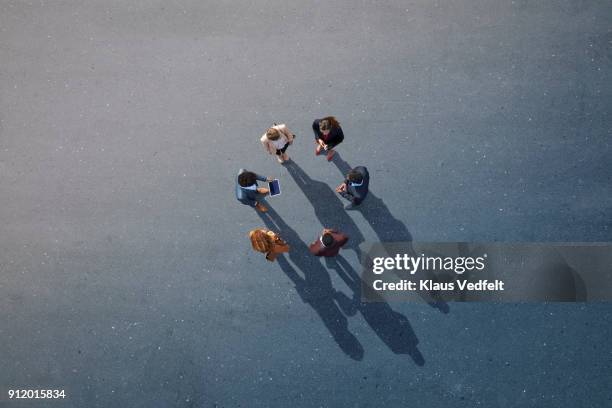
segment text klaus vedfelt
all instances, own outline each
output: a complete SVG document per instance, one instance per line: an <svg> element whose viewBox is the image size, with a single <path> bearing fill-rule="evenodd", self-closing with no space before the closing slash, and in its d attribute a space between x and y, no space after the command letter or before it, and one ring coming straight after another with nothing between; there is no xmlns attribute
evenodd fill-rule
<svg viewBox="0 0 612 408"><path fill-rule="evenodd" d="M408 272L413 275L420 271L451 271L459 275L473 271L481 271L485 269L487 254L480 257L456 257L426 256L422 254L418 256L411 256L407 254L398 254L394 257L373 257L372 272L376 275L380 275L386 271L395 270ZM484 279L471 282L466 279L459 279L449 282L439 282L432 279L424 279L417 282L404 279L398 282L385 282L381 279L377 279L372 282L373 289L377 291L454 291L458 289L462 291L504 291L504 282L500 280L489 281Z"/></svg>

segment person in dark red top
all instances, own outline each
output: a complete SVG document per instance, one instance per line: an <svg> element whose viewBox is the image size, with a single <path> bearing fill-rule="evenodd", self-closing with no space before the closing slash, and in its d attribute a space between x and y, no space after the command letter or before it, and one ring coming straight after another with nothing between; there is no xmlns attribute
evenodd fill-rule
<svg viewBox="0 0 612 408"><path fill-rule="evenodd" d="M348 242L349 237L344 233L331 229L325 228L318 239L309 246L309 249L312 254L316 256L331 257L337 256L341 248Z"/></svg>
<svg viewBox="0 0 612 408"><path fill-rule="evenodd" d="M330 161L335 153L334 148L344 140L344 135L339 123L334 116L329 116L324 118L315 120L312 126L315 138L315 154L318 155L323 151L327 152L327 160Z"/></svg>

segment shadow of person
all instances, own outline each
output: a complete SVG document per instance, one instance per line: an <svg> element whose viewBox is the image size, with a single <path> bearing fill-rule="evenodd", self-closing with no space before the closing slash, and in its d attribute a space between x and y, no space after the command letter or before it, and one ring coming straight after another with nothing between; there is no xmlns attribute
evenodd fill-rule
<svg viewBox="0 0 612 408"><path fill-rule="evenodd" d="M326 258L326 264L328 268L334 269L352 291L352 299L342 293L338 294L338 303L347 314L351 315L359 311L364 319L376 334L389 348L394 354L409 354L417 366L422 366L426 363L417 346L419 342L407 318L400 313L394 311L387 302L380 298L375 302L362 302L360 298L361 290L361 279L346 259L339 255L332 258Z"/></svg>
<svg viewBox="0 0 612 408"><path fill-rule="evenodd" d="M463 243L457 243L458 253L463 257L477 257L486 252L490 258L486 268L481 271L466 271L461 278L469 280L471 276L492 281L498 279L507 281L511 274L512 280L512 290L497 292L483 292L465 291L460 294L459 301L485 301L494 299L495 301L570 302L583 302L587 300L588 296L584 280L578 271L570 266L560 247L533 246L513 248L510 244L503 249L493 246L485 247ZM502 257L500 253L511 259L523 259L524 268L514 269L508 274L508 268L494 261Z"/></svg>
<svg viewBox="0 0 612 408"><path fill-rule="evenodd" d="M323 182L313 179L301 169L299 165L292 160L285 166L291 176L302 191L314 209L316 216L324 228L336 228L349 235L349 240L344 248L353 250L360 259L360 253L359 244L364 241L363 235L353 220L346 212L340 198L337 194L330 186Z"/></svg>
<svg viewBox="0 0 612 408"><path fill-rule="evenodd" d="M401 221L393 216L386 204L370 190L364 201L359 205L354 207L354 211L359 211L374 231L381 243L398 242L402 242L406 244L407 253L411 256L417 256L411 244L413 239L411 234L405 224ZM444 313L449 313L449 307L447 303L434 293L418 292L422 299L431 306L438 309ZM341 173L344 178L352 168L341 156L337 151L332 160ZM436 279L433 275L427 271L421 271L425 276L426 279Z"/></svg>
<svg viewBox="0 0 612 408"><path fill-rule="evenodd" d="M291 246L288 254L278 256L277 260L280 267L294 284L297 292L302 300L311 306L319 316L340 348L351 358L355 360L363 360L364 350L358 339L348 330L348 320L335 302L337 293L333 287L329 274L318 259L310 255L308 248L295 231L286 224L273 208L266 204L268 208L268 213L256 212L268 228L279 233L282 238ZM289 263L285 256L288 256L291 261L297 268L301 274Z"/></svg>
<svg viewBox="0 0 612 408"><path fill-rule="evenodd" d="M412 235L404 224L393 216L383 201L370 191L365 199L359 206L353 207L362 213L377 235L381 242L408 242L412 241ZM347 162L343 160L339 153L336 153L332 161L340 171L344 178L352 168Z"/></svg>

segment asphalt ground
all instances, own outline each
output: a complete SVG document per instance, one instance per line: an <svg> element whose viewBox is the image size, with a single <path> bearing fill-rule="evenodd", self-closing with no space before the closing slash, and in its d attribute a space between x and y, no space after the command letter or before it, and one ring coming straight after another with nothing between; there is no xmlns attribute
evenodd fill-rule
<svg viewBox="0 0 612 408"><path fill-rule="evenodd" d="M612 5L594 1L491 1L285 2L274 0L218 2L176 1L0 2L0 406L127 407L412 407L599 407L612 406L612 307L609 303L543 304L450 303L442 309L423 303L358 303L359 243L380 241L583 242L612 240L611 138L612 74ZM283 195L266 200L273 210L265 217L234 201L235 174L241 167L281 179ZM371 194L359 211L345 212L334 190L347 166L366 165L371 172ZM313 155L311 121L329 114L337 115L347 136L333 164ZM308 257L305 249L324 225L337 227L351 234L350 245L334 263ZM261 226L273 226L291 243L292 251L272 265L250 249L248 230ZM288 152L294 161L283 168L262 150L258 138L273 122L286 123L298 137ZM7 389L66 389L64 401L8 401Z"/></svg>

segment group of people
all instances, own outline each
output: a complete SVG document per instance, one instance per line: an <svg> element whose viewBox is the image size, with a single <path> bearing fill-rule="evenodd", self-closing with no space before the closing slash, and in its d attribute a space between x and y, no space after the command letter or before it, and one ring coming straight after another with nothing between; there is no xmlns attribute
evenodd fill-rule
<svg viewBox="0 0 612 408"><path fill-rule="evenodd" d="M265 177L244 169L240 169L236 182L236 197L238 201L264 213L269 210L259 200L269 194L269 189L258 185L258 182L273 182L272 177ZM345 138L340 124L335 117L329 116L324 118L314 120L312 127L314 133L315 147L315 156L325 154L327 161L331 161L335 153L335 149ZM369 174L367 168L363 166L358 166L350 170L343 181L335 190L339 194L349 202L345 209L351 209L361 204L368 194L369 184ZM260 139L263 146L270 155L275 155L279 163L283 164L290 160L287 151L289 147L295 141L295 136L285 124L273 124ZM266 255L266 259L273 262L279 254L288 252L291 248L276 232L263 228L251 230L249 235L253 249ZM336 256L349 239L346 234L331 228L324 228L317 240L310 244L309 251L316 256L331 257Z"/></svg>

